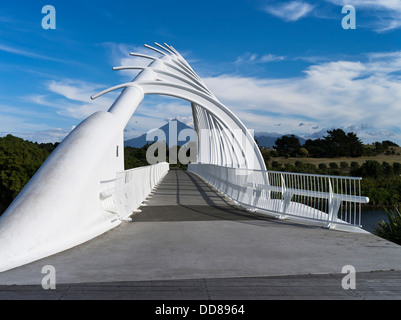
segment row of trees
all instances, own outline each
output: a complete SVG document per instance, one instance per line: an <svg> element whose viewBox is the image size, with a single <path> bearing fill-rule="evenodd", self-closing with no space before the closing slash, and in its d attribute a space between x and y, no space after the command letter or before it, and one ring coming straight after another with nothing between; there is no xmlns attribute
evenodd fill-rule
<svg viewBox="0 0 401 320"><path fill-rule="evenodd" d="M298 138L293 135L289 136L284 136L276 140L274 148L277 152L278 156L288 157L307 156L319 158L352 157L356 157L376 155L381 153L390 152L390 147L397 147L398 145L390 141L377 142L370 146L364 146L362 142L355 133L351 132L345 133L341 128L327 131L328 135L321 139L312 140L308 138L302 146Z"/></svg>
<svg viewBox="0 0 401 320"><path fill-rule="evenodd" d="M339 166L335 161L328 164L322 163L315 165L297 160L294 164L282 164L274 160L268 169L282 171L314 174L335 175L349 175L363 178L361 185L361 191L363 195L369 197L369 206L392 206L401 202L401 163L397 162L391 164L387 162L379 162L375 160L368 160L360 165L356 162L351 162L350 166L347 162L341 162Z"/></svg>

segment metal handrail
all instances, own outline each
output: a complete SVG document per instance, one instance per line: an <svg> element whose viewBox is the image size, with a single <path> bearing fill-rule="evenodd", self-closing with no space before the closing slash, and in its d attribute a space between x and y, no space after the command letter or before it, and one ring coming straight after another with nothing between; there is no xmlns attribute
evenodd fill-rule
<svg viewBox="0 0 401 320"><path fill-rule="evenodd" d="M362 179L358 177L349 177L274 171L243 169L209 164L193 163L188 165L188 170L196 174L234 201L250 210L271 214L280 219L294 217L322 222L329 228L333 228L339 225L349 225L361 227L361 203L369 203L369 198L361 195L360 183Z"/></svg>

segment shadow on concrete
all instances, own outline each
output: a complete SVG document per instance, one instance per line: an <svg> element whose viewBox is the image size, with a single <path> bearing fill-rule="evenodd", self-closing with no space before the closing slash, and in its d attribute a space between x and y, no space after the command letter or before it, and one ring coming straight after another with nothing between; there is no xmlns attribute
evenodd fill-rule
<svg viewBox="0 0 401 320"><path fill-rule="evenodd" d="M174 205L152 206L152 200L149 201L149 207L142 207L142 213L133 216L133 222L192 221L212 221L223 220L262 226L267 227L266 222L274 224L291 225L303 228L321 228L318 226L305 224L289 221L277 220L271 217L245 210L234 204L230 201L216 192L211 186L204 182L194 174L184 170L176 169L171 170L166 180L164 180L158 189L156 194L168 197L174 197ZM191 200L191 197L201 197L202 200ZM176 189L176 193L171 191ZM172 201L167 201L167 203L172 203Z"/></svg>

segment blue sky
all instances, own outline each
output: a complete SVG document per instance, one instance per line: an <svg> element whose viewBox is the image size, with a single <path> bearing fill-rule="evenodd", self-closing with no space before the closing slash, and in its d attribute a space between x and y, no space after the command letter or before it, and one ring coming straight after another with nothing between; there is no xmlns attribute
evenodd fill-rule
<svg viewBox="0 0 401 320"><path fill-rule="evenodd" d="M111 71L112 66L132 64L131 51L146 52L142 44L167 43L175 47L187 60L216 96L238 116L248 128L260 132L294 133L307 138L321 137L328 129L337 128L355 132L366 143L388 139L401 144L401 0L313 0L265 1L260 0L168 1L107 1L15 0L0 4L0 135L13 134L32 141L45 142L59 141L84 119L95 111L108 109L119 93L112 93L91 102L90 96L108 87L131 80L135 75L128 71ZM126 128L127 139L162 125L170 118L177 118L191 124L191 110L187 103L176 99L159 97L146 97ZM56 10L56 30L42 29L42 8L51 4ZM356 12L356 29L342 29L341 22L345 15L341 11L344 5L354 5Z"/></svg>

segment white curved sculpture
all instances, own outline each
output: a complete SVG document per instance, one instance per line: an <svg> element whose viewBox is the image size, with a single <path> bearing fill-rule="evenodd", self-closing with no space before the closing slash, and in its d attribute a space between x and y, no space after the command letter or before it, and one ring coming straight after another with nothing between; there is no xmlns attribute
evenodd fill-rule
<svg viewBox="0 0 401 320"><path fill-rule="evenodd" d="M125 88L107 112L96 112L81 123L64 139L0 218L0 272L31 262L67 249L89 240L121 224L121 219L115 219L115 215L105 209L100 198L100 182L115 179L117 172L125 170L123 153L124 143L123 135L124 129L138 106L147 94L159 94L177 97L191 102L195 126L198 133L203 129L207 129L210 134L199 136L198 162L252 169L265 169L264 161L252 136L239 119L214 96L179 53L172 46L155 44L159 49L149 46L145 46L161 55L159 58L141 54L131 53L131 55L152 60L148 67L131 66L114 68L115 70L126 69L138 69L142 70L133 81L105 90L93 98L116 89ZM252 146L246 150L245 145Z"/></svg>

